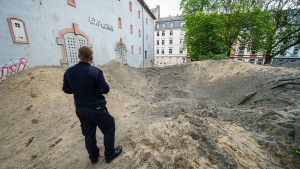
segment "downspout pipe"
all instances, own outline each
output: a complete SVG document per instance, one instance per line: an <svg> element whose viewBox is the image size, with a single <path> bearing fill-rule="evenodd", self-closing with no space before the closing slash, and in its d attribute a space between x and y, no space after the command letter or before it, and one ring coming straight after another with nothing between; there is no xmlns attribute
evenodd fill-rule
<svg viewBox="0 0 300 169"><path fill-rule="evenodd" d="M143 59L143 68L145 68L144 62L145 58L145 47L144 46L145 42L144 37L145 39L144 28L144 9L146 4L144 3L142 11L142 27L143 35L142 42L143 48L142 46L143 55L142 53Z"/></svg>

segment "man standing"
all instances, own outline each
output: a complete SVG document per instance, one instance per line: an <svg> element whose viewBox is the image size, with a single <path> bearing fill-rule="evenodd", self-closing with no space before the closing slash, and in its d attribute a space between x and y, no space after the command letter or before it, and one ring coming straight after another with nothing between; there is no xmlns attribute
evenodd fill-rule
<svg viewBox="0 0 300 169"><path fill-rule="evenodd" d="M65 93L70 94L74 94L74 98L76 110L77 117L79 118L81 125L82 133L85 137L85 142L89 157L92 163L95 164L98 162L99 153L99 149L97 146L96 134L96 130L97 126L99 127L104 136L105 156L106 162L111 162L115 158L123 151L121 146L114 148L115 134L115 122L113 117L109 113L106 107L106 101L103 95L109 93L109 87L103 75L103 72L98 68L91 66L93 59L93 52L90 48L86 46L79 47L78 56L81 61L77 64L67 69L64 75L64 81L62 89Z"/></svg>

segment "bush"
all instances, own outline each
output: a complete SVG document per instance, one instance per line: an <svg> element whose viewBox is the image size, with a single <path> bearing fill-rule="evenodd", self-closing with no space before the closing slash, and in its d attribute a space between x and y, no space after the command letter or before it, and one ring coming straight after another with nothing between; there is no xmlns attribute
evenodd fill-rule
<svg viewBox="0 0 300 169"><path fill-rule="evenodd" d="M227 55L223 54L214 54L213 56L213 53L210 57L210 59L215 60L229 59Z"/></svg>

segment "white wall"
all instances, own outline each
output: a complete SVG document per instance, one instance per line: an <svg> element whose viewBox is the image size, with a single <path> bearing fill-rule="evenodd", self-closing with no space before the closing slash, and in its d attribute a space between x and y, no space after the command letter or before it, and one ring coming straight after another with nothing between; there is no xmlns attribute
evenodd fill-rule
<svg viewBox="0 0 300 169"><path fill-rule="evenodd" d="M132 12L129 11L129 0L114 1L100 0L95 1L81 0L76 1L76 8L68 5L67 0L15 0L13 1L0 1L0 12L1 16L0 21L0 65L9 64L10 60L14 61L23 58L27 58L29 66L42 65L59 65L62 58L62 53L61 46L57 44L56 40L59 30L67 28L72 28L72 23L77 23L80 31L88 35L92 44L94 52L95 64L103 64L108 62L117 58L115 49L115 45L122 37L127 49L127 54L128 64L132 66L138 67L143 63L142 55L138 55L138 48L142 46L142 37L138 37L138 29L141 29L142 25L141 19L138 19L138 9L142 11L140 3L136 0L132 0L133 6ZM21 44L13 43L7 20L9 17L15 17L25 21L30 44ZM147 42L145 39L145 48L148 52L148 58L143 61L148 62L154 57L153 50L153 20L148 13L144 10L144 17L149 19L149 24L145 26L145 34L147 33L149 38ZM103 23L108 24L113 26L114 31L110 31L94 25L89 22L90 16L101 21ZM118 27L118 18L121 17L123 25L121 30ZM135 53L131 56L130 49L130 45L134 45ZM130 23L133 27L134 33L130 35Z"/></svg>

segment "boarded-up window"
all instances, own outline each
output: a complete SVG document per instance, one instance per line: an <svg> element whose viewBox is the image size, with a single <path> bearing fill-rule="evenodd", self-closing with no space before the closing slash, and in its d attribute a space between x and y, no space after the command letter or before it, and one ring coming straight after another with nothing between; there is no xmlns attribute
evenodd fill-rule
<svg viewBox="0 0 300 169"><path fill-rule="evenodd" d="M132 2L130 0L129 5L129 9L132 13Z"/></svg>
<svg viewBox="0 0 300 169"><path fill-rule="evenodd" d="M21 20L16 18L8 18L8 22L12 38L14 43L23 43L28 44L29 42L29 41L28 37L25 23Z"/></svg>
<svg viewBox="0 0 300 169"><path fill-rule="evenodd" d="M133 25L130 25L130 33L133 34Z"/></svg>
<svg viewBox="0 0 300 169"><path fill-rule="evenodd" d="M121 28L122 28L122 20L119 16L118 21L118 27Z"/></svg>

